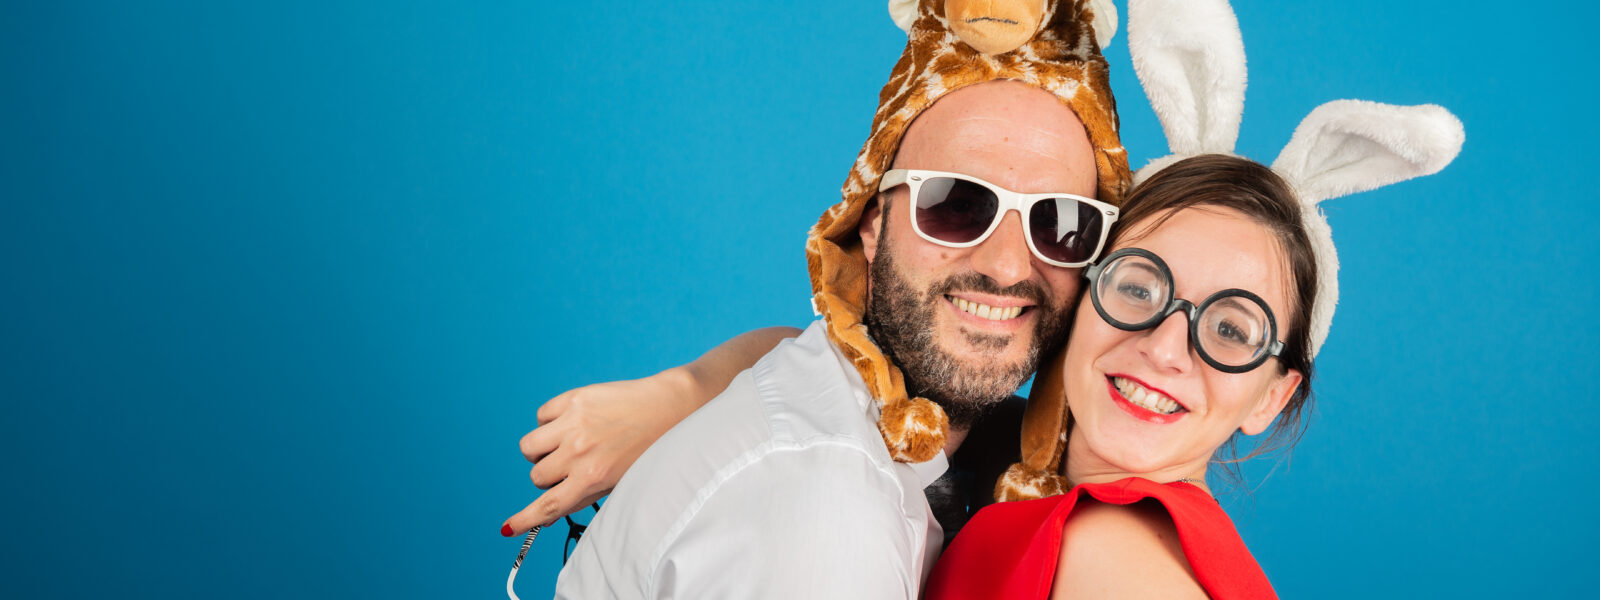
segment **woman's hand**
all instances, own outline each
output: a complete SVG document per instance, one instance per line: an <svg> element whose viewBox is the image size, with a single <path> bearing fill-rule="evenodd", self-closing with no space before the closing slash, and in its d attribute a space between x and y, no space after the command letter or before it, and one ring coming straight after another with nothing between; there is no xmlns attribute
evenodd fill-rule
<svg viewBox="0 0 1600 600"><path fill-rule="evenodd" d="M723 391L738 373L748 368L782 340L799 334L799 329L776 327L751 331L732 338L691 363L640 379L603 383L570 390L546 402L537 412L538 427L521 439L520 448L525 458L534 464L529 474L533 484L546 492L503 524L502 535L512 536L538 525L547 524L597 501L611 491L626 470L666 431Z"/></svg>
<svg viewBox="0 0 1600 600"><path fill-rule="evenodd" d="M501 533L514 535L579 510L609 493L629 466L662 434L702 405L687 367L677 367L642 379L601 383L567 391L546 402L537 412L538 427L520 439L521 453L533 464L529 475L535 486L546 491L532 503L506 521Z"/></svg>

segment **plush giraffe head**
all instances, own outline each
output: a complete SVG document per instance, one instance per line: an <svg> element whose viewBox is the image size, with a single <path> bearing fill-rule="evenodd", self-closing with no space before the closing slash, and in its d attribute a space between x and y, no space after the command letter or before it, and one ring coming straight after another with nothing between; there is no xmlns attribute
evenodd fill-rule
<svg viewBox="0 0 1600 600"><path fill-rule="evenodd" d="M1337 300L1337 260L1330 229L1318 203L1440 171L1457 156L1465 138L1461 122L1445 109L1434 105L1396 106L1353 100L1338 100L1321 105L1303 120L1271 168L1294 186L1317 263L1319 289L1313 301L1308 333L1313 357L1326 339ZM1227 0L1128 0L1128 43L1135 70L1166 134L1172 154L1152 161L1135 175L1138 182L1184 158L1209 153L1233 155L1240 128L1247 77L1243 43L1236 18ZM1062 470L1071 422L1060 355L1044 359L1035 379L1022 427L1021 462L1013 465L996 484L995 498L1000 501L1024 500L1059 494L1072 487Z"/></svg>
<svg viewBox="0 0 1600 600"><path fill-rule="evenodd" d="M959 88L995 80L1013 80L1051 92L1083 122L1095 155L1099 199L1118 204L1131 177L1117 131L1118 124L1105 61L1098 50L1115 29L1115 11L1108 0L1038 0L979 2L956 0L890 0L890 14L908 34L908 44L882 91L872 130L843 187L843 200L829 209L812 230L806 246L816 311L824 317L830 338L856 367L881 409L879 427L889 451L897 462L923 462L942 451L949 423L941 407L923 398L908 398L900 369L889 361L871 339L862 320L867 298L867 265L857 227L865 208L875 199L880 178L889 167L912 120L941 97ZM997 21L1015 21L1020 29L988 27L984 14ZM967 15L959 28L946 15Z"/></svg>
<svg viewBox="0 0 1600 600"><path fill-rule="evenodd" d="M946 0L944 13L951 28L963 41L977 50L986 54L999 54L1015 49L1032 38L1037 29L1045 10L1045 0Z"/></svg>

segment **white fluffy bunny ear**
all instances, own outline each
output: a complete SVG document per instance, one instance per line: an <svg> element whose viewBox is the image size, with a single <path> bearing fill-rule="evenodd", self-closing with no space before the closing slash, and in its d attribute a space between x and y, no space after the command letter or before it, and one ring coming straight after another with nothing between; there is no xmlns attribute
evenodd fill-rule
<svg viewBox="0 0 1600 600"><path fill-rule="evenodd" d="M1439 172L1457 156L1464 141L1464 131L1461 122L1447 110L1435 105L1399 106L1356 100L1338 100L1321 105L1303 120L1272 166L1275 171L1289 179L1295 185L1302 203L1313 204L1326 199L1362 192L1409 179Z"/></svg>
<svg viewBox="0 0 1600 600"><path fill-rule="evenodd" d="M1338 260L1327 218L1316 205L1323 200L1361 192L1440 171L1458 155L1465 138L1462 123L1446 109L1435 105L1399 106L1355 100L1341 100L1322 104L1303 120L1271 168L1293 184L1304 208L1305 224L1317 260L1319 285L1310 321L1311 355L1316 356L1327 337L1338 298Z"/></svg>
<svg viewBox="0 0 1600 600"><path fill-rule="evenodd" d="M1167 165L1190 156L1207 153L1233 154L1240 127L1247 77L1244 48L1236 17L1226 0L1129 0L1128 32L1130 53L1139 79L1163 127L1173 155L1153 161L1135 175L1135 184Z"/></svg>
<svg viewBox="0 0 1600 600"><path fill-rule="evenodd" d="M1113 39L1119 25L1117 9L1111 0L1090 0L1089 5L1094 15L1092 23L1097 43L1102 50L1108 46Z"/></svg>
<svg viewBox="0 0 1600 600"><path fill-rule="evenodd" d="M918 0L888 0L888 10L892 19L898 27L909 34L911 28L917 17L918 5Z"/></svg>

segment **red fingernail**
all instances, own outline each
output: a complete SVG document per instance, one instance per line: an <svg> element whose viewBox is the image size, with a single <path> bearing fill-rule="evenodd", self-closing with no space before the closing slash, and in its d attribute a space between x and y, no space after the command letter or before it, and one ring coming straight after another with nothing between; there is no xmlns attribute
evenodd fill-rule
<svg viewBox="0 0 1600 600"><path fill-rule="evenodd" d="M513 536L514 532L509 523L502 525L501 534L504 537L509 537Z"/></svg>

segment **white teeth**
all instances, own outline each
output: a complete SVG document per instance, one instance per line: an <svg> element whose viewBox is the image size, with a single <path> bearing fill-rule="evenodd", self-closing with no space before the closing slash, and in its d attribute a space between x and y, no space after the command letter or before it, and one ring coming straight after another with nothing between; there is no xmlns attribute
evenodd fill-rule
<svg viewBox="0 0 1600 600"><path fill-rule="evenodd" d="M1117 389L1129 402L1146 409L1162 414L1173 414L1177 412L1181 405L1157 392L1148 389L1130 379L1119 377L1113 377L1112 382Z"/></svg>
<svg viewBox="0 0 1600 600"><path fill-rule="evenodd" d="M1021 314L1023 307L1000 308L968 301L960 298L951 297L952 302L961 310L987 320L1002 321L1015 318Z"/></svg>

